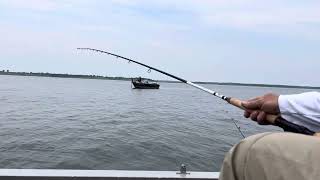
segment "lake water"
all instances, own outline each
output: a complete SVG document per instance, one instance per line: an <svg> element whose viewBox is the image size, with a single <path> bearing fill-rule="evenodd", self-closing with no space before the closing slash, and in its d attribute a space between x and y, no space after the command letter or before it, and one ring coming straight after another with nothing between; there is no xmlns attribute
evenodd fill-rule
<svg viewBox="0 0 320 180"><path fill-rule="evenodd" d="M216 98L184 84L168 83L162 83L160 90L132 90L128 81L117 81L32 77L0 76L0 168L73 169L118 170L178 170L181 163L186 164L189 170L198 171L219 171L222 162L225 154L231 147L242 139L231 118L236 119L246 136L261 132L272 131L279 131L280 129L268 126L263 127L243 118L242 111L235 108ZM244 99L270 92L283 93L297 93L307 91L302 89L267 88L255 87L204 85L211 89L227 95Z"/></svg>

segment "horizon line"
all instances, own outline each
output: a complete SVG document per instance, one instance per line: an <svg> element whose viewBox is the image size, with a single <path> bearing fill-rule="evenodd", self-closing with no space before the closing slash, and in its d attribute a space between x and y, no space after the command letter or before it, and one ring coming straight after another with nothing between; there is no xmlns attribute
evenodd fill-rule
<svg viewBox="0 0 320 180"><path fill-rule="evenodd" d="M38 72L21 72L5 70L0 70L0 75L6 75L27 76L47 77L60 78L74 78L91 79L112 80L129 80L135 77L130 77L108 76L97 75L79 74L60 73ZM252 83L230 82L223 82L203 81L193 81L194 83L203 84L225 85L234 86L244 86L265 87L269 87L288 88L292 88L313 89L320 89L320 87L315 86L311 86L305 85L306 86L296 85L272 84ZM147 78L143 78L146 79L160 82L173 83L182 83L182 82L174 80L155 80Z"/></svg>

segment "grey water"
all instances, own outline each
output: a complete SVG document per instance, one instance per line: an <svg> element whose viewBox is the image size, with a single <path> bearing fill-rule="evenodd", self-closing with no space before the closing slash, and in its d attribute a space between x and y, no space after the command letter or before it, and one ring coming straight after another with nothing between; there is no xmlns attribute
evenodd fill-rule
<svg viewBox="0 0 320 180"><path fill-rule="evenodd" d="M235 119L246 136L269 131L281 131L277 128L268 126L259 126L243 117L241 111L212 96L184 84L176 83L161 83L160 90L135 90L130 88L130 82L120 81L73 79L36 77L0 76L0 168L70 169L119 170L178 170L181 163L186 164L188 169L194 171L219 171L226 152L242 138L231 119ZM245 99L271 92L284 94L305 92L305 89L294 89L230 86L205 85L207 87L230 96Z"/></svg>

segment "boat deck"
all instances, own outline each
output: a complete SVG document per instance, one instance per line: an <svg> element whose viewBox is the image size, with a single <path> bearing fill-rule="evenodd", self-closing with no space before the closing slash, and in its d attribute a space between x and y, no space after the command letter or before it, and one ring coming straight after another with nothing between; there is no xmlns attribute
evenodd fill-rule
<svg viewBox="0 0 320 180"><path fill-rule="evenodd" d="M119 171L97 170L46 170L24 169L0 169L0 179L3 180L132 180L162 180L160 179L171 180L185 179L192 180L218 180L219 174L218 172L188 172L188 174L180 174L174 171Z"/></svg>

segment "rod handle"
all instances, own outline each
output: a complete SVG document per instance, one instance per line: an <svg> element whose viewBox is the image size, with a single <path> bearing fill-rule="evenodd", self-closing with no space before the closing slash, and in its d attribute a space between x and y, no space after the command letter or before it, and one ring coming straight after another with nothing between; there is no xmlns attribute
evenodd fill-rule
<svg viewBox="0 0 320 180"><path fill-rule="evenodd" d="M243 110L246 110L246 108L242 106L242 101L236 98L229 98L227 101L232 105L239 108ZM269 123L274 124L275 124L275 123L278 118L278 117L279 116L275 115L268 114L266 117L266 119Z"/></svg>
<svg viewBox="0 0 320 180"><path fill-rule="evenodd" d="M284 129L284 130L288 130L292 132L315 136L320 137L320 133L317 133L310 130L306 128L292 123L285 120L280 116L279 115L275 115L267 114L266 119L267 121L273 125L278 126ZM242 106L242 101L236 98L227 98L227 100L230 104L243 110L246 110L246 108Z"/></svg>

